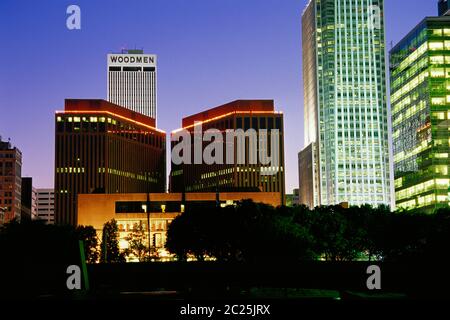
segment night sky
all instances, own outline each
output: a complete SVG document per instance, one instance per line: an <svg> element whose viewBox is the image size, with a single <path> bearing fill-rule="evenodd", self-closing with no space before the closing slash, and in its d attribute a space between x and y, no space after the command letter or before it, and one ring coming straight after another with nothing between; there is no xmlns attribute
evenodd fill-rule
<svg viewBox="0 0 450 320"><path fill-rule="evenodd" d="M64 109L64 98L106 98L106 55L124 48L138 48L158 55L158 127L169 132L180 127L182 117L237 99L274 99L277 110L283 111L285 119L286 190L289 194L298 184L297 154L303 146L303 106L301 73L301 14L308 0L152 0L132 1L56 0L42 1L0 0L0 7L0 133L5 141L8 137L23 153L23 176L33 176L35 187L53 187L54 143L54 111ZM426 16L437 16L437 0L385 0L386 32L387 48L396 43ZM66 25L66 7L75 3L81 7L81 30L67 30Z"/></svg>

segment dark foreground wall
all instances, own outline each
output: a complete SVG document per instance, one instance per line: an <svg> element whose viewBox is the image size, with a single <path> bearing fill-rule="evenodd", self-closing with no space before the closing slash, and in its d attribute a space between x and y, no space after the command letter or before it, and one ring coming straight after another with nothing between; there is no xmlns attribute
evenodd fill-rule
<svg viewBox="0 0 450 320"><path fill-rule="evenodd" d="M371 274L367 274L367 267L373 263L361 262L308 262L296 265L291 264L287 265L281 261L277 261L271 264L257 265L223 264L211 262L197 263L138 263L107 265L89 265L89 272L91 287L94 291L110 290L115 291L148 291L162 289L189 292L219 293L227 288L241 290L252 287L295 288L330 289L335 290L355 290L368 291L366 281ZM449 294L447 289L450 284L450 277L446 263L423 264L377 264L381 270L381 286L383 292L399 292L407 294L412 297L425 295L428 297L434 295L441 297Z"/></svg>
<svg viewBox="0 0 450 320"><path fill-rule="evenodd" d="M366 285L368 277L367 267L372 264L365 262L308 262L296 265L285 265L281 260L272 264L258 265L223 264L211 262L169 263L94 264L88 266L89 279L91 292L100 296L125 292L137 292L161 290L176 291L189 295L198 295L212 298L228 293L235 294L256 287L322 289L345 291L351 290L369 292ZM412 297L429 297L449 298L450 275L446 264L413 264L378 264L381 269L381 292L398 292ZM33 297L49 294L65 297L69 292L65 287L67 277L65 265L28 265L15 270L0 268L4 279L0 288L1 295Z"/></svg>

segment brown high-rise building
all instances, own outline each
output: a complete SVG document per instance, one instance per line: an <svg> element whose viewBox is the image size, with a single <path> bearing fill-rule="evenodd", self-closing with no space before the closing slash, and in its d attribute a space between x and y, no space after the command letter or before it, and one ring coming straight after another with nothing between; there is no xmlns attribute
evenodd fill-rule
<svg viewBox="0 0 450 320"><path fill-rule="evenodd" d="M9 222L14 219L20 222L21 214L21 178L22 154L20 150L11 146L10 142L2 141L0 136L0 224Z"/></svg>
<svg viewBox="0 0 450 320"><path fill-rule="evenodd" d="M285 202L284 148L283 125L283 114L274 110L274 100L238 100L182 119L182 128L172 132L172 168L170 180L170 192L253 192L257 191L266 192L279 192L281 196L281 203ZM180 136L184 132L190 134L190 150L179 151L177 147L183 140ZM214 129L222 135L221 139L210 138L196 134L201 129L204 134L209 130ZM186 152L190 153L190 160L174 163L174 155L178 153L188 159ZM222 147L210 153L211 142L218 142ZM220 160L212 163L205 158L205 153L213 155L214 160ZM262 154L276 157L277 161L268 162ZM234 131L234 138L228 139L226 135Z"/></svg>
<svg viewBox="0 0 450 320"><path fill-rule="evenodd" d="M166 134L162 131L155 128L155 120L151 118L103 100L82 100L70 99L65 101L65 110L56 113L55 169L55 223L77 225L77 195L81 193L129 193L164 192L166 187Z"/></svg>

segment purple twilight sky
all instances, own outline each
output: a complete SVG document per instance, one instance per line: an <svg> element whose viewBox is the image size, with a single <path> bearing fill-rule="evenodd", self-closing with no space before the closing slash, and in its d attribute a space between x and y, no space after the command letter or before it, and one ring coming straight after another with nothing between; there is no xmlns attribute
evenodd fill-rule
<svg viewBox="0 0 450 320"><path fill-rule="evenodd" d="M0 133L5 141L8 137L23 153L23 176L33 176L35 187L53 187L54 141L54 111L63 109L65 98L106 98L106 54L126 48L144 48L145 52L158 54L158 127L169 133L180 126L182 117L237 99L274 99L277 109L285 113L286 191L290 193L298 184L297 153L303 146L303 106L301 72L301 14L308 0L145 0L137 1L51 0L45 1L1 0L0 5L0 38L3 48L0 52ZM437 15L437 0L385 0L386 42L389 50L391 41L395 44L412 28L426 16ZM66 25L66 7L75 3L81 7L81 30L67 30Z"/></svg>

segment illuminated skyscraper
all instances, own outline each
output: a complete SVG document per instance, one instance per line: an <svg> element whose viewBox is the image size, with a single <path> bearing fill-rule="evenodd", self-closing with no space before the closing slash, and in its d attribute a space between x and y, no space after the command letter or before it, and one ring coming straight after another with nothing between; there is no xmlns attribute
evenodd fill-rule
<svg viewBox="0 0 450 320"><path fill-rule="evenodd" d="M410 209L419 208L430 213L439 208L449 206L449 180L450 106L450 17L445 15L440 17L427 17L421 22L403 39L390 51L391 77L391 101L393 128L393 142L395 190L396 202L397 207Z"/></svg>
<svg viewBox="0 0 450 320"><path fill-rule="evenodd" d="M125 50L120 54L108 54L108 101L155 119L156 121L157 113L156 65L156 55L143 54L143 50Z"/></svg>
<svg viewBox="0 0 450 320"><path fill-rule="evenodd" d="M360 205L365 204L378 205L382 204L391 205L388 127L388 120L386 99L385 48L383 12L383 0L311 0L302 15L303 59L305 148L299 155L301 170L311 170L300 175L300 202L313 207L319 205L329 205L347 202L351 205Z"/></svg>

